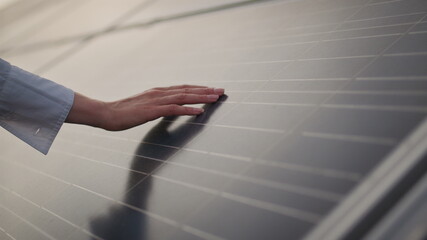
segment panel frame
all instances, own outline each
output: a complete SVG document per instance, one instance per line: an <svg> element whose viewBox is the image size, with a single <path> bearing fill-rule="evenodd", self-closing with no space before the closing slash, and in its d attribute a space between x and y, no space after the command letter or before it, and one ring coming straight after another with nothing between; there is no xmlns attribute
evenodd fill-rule
<svg viewBox="0 0 427 240"><path fill-rule="evenodd" d="M427 153L427 119L424 119L422 123L387 156L384 160L360 185L356 187L354 191L340 204L317 226L303 239L310 240L326 239L330 240L341 239L354 239L353 230L361 227L365 224L371 213L378 213L378 211L388 210L387 207L383 209L386 200L390 201L394 205L404 194L396 196L396 190L402 187L402 184L407 184L408 179L412 180L411 186L425 173L424 169L419 166L426 166L427 158L423 158ZM416 171L421 169L421 175L416 179L411 179ZM358 235L366 233L358 232ZM410 187L405 190L410 190ZM363 229L367 231L370 229Z"/></svg>

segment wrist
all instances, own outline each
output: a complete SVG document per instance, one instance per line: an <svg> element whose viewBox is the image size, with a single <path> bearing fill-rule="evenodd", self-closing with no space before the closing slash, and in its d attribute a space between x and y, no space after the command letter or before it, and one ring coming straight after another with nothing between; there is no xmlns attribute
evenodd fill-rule
<svg viewBox="0 0 427 240"><path fill-rule="evenodd" d="M109 118L109 112L108 108L107 103L97 100L89 98L78 93L75 93L74 102L72 107L65 122L70 123L82 124L105 129L108 127L106 124Z"/></svg>

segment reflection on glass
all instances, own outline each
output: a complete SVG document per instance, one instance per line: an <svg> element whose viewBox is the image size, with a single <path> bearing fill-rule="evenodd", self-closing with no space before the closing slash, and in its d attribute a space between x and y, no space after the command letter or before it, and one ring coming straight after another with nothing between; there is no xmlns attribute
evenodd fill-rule
<svg viewBox="0 0 427 240"><path fill-rule="evenodd" d="M135 155L130 168L127 184L128 193L124 197L123 204L117 204L111 208L106 215L99 216L93 219L90 224L91 232L104 239L149 239L153 234L157 235L153 227L155 223L152 219L147 219L147 215L139 211L133 210L136 208L146 211L150 211L148 204L149 196L151 191L153 178L148 175L140 182L144 181L144 188L140 188L142 191L131 191L140 178L140 174L141 169L150 174L156 170L163 162L168 160L172 155L192 139L202 130L209 119L222 102L226 100L227 96L222 96L218 102L204 106L205 112L201 115L191 118L186 122L177 127L172 130L167 130L174 122L175 117L165 118L149 131L139 145L134 155ZM154 145L146 143L152 143L175 147L173 151L163 151L156 154L161 161L150 161L155 163L147 166L146 161L142 161L143 156L151 155Z"/></svg>

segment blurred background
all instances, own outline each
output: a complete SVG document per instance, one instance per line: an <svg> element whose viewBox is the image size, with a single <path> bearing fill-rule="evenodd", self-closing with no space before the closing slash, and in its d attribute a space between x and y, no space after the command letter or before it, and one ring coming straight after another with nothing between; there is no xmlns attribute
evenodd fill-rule
<svg viewBox="0 0 427 240"><path fill-rule="evenodd" d="M64 85L87 96L107 101L128 97L154 87L191 84L225 88L227 94L216 103L204 106L205 113L197 117L162 118L123 132L109 132L84 126L64 124L47 157L41 154L0 128L0 239L319 239L426 239L427 196L426 163L427 137L427 2L423 0L166 0L7 0L0 3L0 57L19 67Z"/></svg>

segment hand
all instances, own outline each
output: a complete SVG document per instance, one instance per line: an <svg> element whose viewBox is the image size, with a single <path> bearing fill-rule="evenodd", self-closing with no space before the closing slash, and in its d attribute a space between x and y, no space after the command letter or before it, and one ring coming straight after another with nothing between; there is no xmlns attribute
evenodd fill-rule
<svg viewBox="0 0 427 240"><path fill-rule="evenodd" d="M218 100L219 96L224 95L224 89L210 88L202 86L186 85L176 86L161 88L154 88L132 97L112 102L104 102L88 98L78 93L75 93L74 103L65 122L72 123L83 124L101 128L112 131L125 130L164 116L183 115L197 115L203 112L203 108L195 108L181 105L188 104L211 103Z"/></svg>

